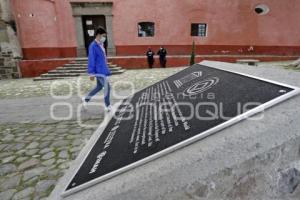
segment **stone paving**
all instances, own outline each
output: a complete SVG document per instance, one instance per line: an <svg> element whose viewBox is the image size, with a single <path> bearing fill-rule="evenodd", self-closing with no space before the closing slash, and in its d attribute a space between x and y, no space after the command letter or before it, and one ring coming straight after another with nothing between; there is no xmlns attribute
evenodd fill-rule
<svg viewBox="0 0 300 200"><path fill-rule="evenodd" d="M93 87L94 83L90 81L87 76L83 76L79 78L64 79L66 80L47 81L33 82L32 79L27 78L18 80L0 80L0 98L3 99L26 98L30 97L51 96L51 87L53 88L52 93L56 95L63 95L71 93L74 95L76 95L79 88L81 93L86 93ZM119 90L128 89L129 85L127 84L121 84L120 81L126 81L132 83L137 91L175 73L183 69L181 66L177 68L169 68L163 69L155 68L151 70L146 69L136 70L128 70L122 74L116 75L110 77L110 82L115 90ZM69 89L72 88L72 91Z"/></svg>
<svg viewBox="0 0 300 200"><path fill-rule="evenodd" d="M36 118L28 121L17 118L8 122L9 121L0 118L0 200L6 200L29 199L34 200L46 198L50 193L58 180L69 166L71 161L74 160L97 127L102 122L103 116L100 112L82 121L83 124L88 125L83 127L78 124L76 120L62 121L47 120L41 121ZM46 99L52 99L50 85L56 84L52 92L56 95L69 95L71 86L71 96L76 95L79 87L82 94L87 92L93 87L94 83L89 81L88 77L84 77L57 81L53 81L33 82L32 79L8 80L0 80L0 102L6 102L1 105L0 112L6 110L8 106L4 106L12 100L16 104L28 106L28 100L35 104ZM121 80L133 83L135 90L139 90L175 73L184 68L168 68L166 69L138 70L129 70L122 74L110 77L110 81L115 90L120 91L130 89L131 85L116 83ZM21 109L16 106L15 111L11 106L7 114L14 116ZM39 111L33 106L28 113L22 113L22 117ZM40 102L41 105L46 105L48 101ZM44 113L45 117L50 113Z"/></svg>
<svg viewBox="0 0 300 200"><path fill-rule="evenodd" d="M51 122L23 124L13 123L0 125L0 151L1 149L0 157L1 161L0 168L0 200L11 199L40 199L49 195L59 177L63 175L65 170L67 169L71 160L75 159L81 149L95 130L95 128L90 128L80 127L76 121L64 121L60 122ZM101 119L89 120L84 122L87 124L99 124Z"/></svg>
<svg viewBox="0 0 300 200"><path fill-rule="evenodd" d="M74 160L97 127L95 126L101 123L103 118L102 114L92 115L89 119L84 119L83 123L93 125L95 127L83 127L78 124L76 120L62 121L45 120L41 121L35 119L28 122L23 122L19 119L8 122L0 119L0 200L19 199L28 199L32 200L43 199L47 197L53 189L58 180L68 168L72 160ZM85 93L92 88L94 83L90 82L87 77L81 77L79 82L77 78L60 81L52 81L34 82L30 79L10 80L0 80L0 105L1 105L0 112L5 110L5 104L1 104L1 101L10 102L7 100L18 100L18 104L22 104L20 99L27 99L40 101L42 97L51 99L51 85L56 84L53 91L57 95L66 95L71 93L71 96L77 94L79 87L81 94ZM183 69L184 68L168 68L166 69L138 70L129 70L120 75L116 75L110 78L115 90L121 91L130 89L128 84L116 84L121 80L132 82L136 90L142 89ZM34 106L28 114L37 112ZM15 114L19 111L11 109L9 112ZM70 93L70 84L72 88ZM49 116L49 113L44 114Z"/></svg>

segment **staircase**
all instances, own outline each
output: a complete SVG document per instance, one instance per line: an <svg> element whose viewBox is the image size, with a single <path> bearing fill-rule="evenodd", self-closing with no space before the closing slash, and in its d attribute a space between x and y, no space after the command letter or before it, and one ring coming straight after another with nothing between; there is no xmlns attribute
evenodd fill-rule
<svg viewBox="0 0 300 200"><path fill-rule="evenodd" d="M78 77L82 75L87 75L87 65L88 61L87 58L76 58L76 60L70 63L64 65L48 72L40 76L33 79L34 81L51 80L65 79L67 78ZM126 71L120 67L109 62L108 64L111 71L112 75L119 74L120 74Z"/></svg>

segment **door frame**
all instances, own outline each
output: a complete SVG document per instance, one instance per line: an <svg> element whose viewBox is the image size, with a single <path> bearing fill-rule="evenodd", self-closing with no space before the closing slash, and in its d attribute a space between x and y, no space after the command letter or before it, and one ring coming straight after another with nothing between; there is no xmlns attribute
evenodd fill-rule
<svg viewBox="0 0 300 200"><path fill-rule="evenodd" d="M106 20L104 15L85 15L83 16L82 16L84 36L84 42L86 50L87 53L88 51L88 47L90 43L88 40L89 40L89 37L87 35L87 30L92 30L91 29L91 28L89 29L88 26L90 26L86 24L87 20L87 18L94 18L94 19L98 17L101 21L104 20L104 24L103 25L99 25L106 29ZM104 44L106 52L107 52L107 40ZM97 29L94 27L93 30ZM94 39L95 34L93 37L93 41ZM93 26L95 25L91 24Z"/></svg>
<svg viewBox="0 0 300 200"><path fill-rule="evenodd" d="M83 25L82 16L89 15L93 15L95 16L100 15L105 16L105 19L107 35L108 44L107 51L108 56L114 56L116 55L116 51L113 34L113 30L112 24L113 20L112 9L113 3L111 2L101 2L103 3L97 2L83 2L85 3L79 2L70 2L71 6L72 6L72 10L75 23L76 32L77 44L77 56L80 57L87 57L86 52Z"/></svg>

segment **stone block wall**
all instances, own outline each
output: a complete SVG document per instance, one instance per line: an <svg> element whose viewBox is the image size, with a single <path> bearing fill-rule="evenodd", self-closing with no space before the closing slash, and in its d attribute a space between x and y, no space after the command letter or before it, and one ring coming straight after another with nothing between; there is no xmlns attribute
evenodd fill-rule
<svg viewBox="0 0 300 200"><path fill-rule="evenodd" d="M21 78L21 75L18 64L20 60L13 57L13 53L10 51L7 52L0 52L0 79L6 79L17 78Z"/></svg>

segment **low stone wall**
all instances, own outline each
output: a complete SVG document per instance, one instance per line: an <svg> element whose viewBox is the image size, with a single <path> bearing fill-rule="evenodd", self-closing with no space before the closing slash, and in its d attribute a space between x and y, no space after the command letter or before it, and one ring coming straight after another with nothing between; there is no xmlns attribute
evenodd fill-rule
<svg viewBox="0 0 300 200"><path fill-rule="evenodd" d="M208 137L144 165L131 170L88 188L65 198L61 197L62 192L71 179L95 141L101 135L101 130L94 133L87 145L71 165L70 170L59 181L49 198L55 200L114 200L118 199L127 200L188 200L281 200L292 200L300 199L300 132L299 117L300 109L299 104L300 96L298 95L259 114L262 118L257 120L251 119L244 120ZM204 61L201 64L217 68L243 73L293 85L300 87L299 73L269 65L257 67L217 62Z"/></svg>
<svg viewBox="0 0 300 200"><path fill-rule="evenodd" d="M0 79L6 79L17 78L21 78L21 74L18 65L19 61L20 60L13 57L13 53L11 52L0 52Z"/></svg>

